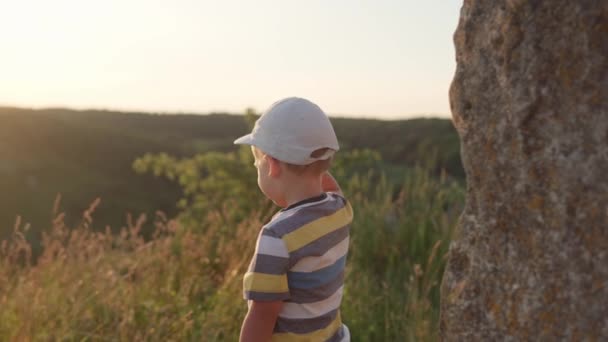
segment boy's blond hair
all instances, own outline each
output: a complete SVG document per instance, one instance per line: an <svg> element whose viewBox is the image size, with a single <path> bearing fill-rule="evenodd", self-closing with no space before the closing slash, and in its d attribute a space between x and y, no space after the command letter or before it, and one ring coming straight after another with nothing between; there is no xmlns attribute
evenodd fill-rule
<svg viewBox="0 0 608 342"><path fill-rule="evenodd" d="M330 167L333 160L333 156L329 158L322 160L318 160L310 164L304 165L299 165L288 163L280 160L280 162L284 164L288 170L298 175L303 175L318 176L329 170ZM316 150L311 153L310 157L317 158L323 156L327 151L332 149L326 148L322 148ZM265 152L254 146L252 146L252 149L257 158L261 158L265 155L267 155Z"/></svg>

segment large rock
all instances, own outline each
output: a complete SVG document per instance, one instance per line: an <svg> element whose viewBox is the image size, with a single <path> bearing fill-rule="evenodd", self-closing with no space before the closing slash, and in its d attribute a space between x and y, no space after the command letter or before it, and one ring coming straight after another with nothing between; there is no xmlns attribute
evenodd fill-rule
<svg viewBox="0 0 608 342"><path fill-rule="evenodd" d="M608 0L497 0L493 1L465 0L455 36L457 68L450 92L453 120L462 141L462 157L467 176L467 200L457 234L450 248L448 265L443 279L440 329L442 338L451 341L509 341L608 340Z"/></svg>

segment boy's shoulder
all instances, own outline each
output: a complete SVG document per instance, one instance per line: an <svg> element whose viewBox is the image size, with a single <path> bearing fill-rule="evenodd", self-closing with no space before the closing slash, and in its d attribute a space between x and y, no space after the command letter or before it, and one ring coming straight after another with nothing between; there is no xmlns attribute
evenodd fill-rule
<svg viewBox="0 0 608 342"><path fill-rule="evenodd" d="M293 206L288 207L276 213L271 220L263 228L268 234L280 238L293 233L301 228L308 227L312 227L321 221L326 225L347 224L352 220L352 209L348 201L341 195L336 193L328 192L317 198L300 202Z"/></svg>

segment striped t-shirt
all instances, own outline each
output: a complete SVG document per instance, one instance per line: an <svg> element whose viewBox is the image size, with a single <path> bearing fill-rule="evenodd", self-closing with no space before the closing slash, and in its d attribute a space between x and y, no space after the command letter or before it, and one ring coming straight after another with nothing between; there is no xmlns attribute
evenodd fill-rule
<svg viewBox="0 0 608 342"><path fill-rule="evenodd" d="M320 196L297 203L277 213L270 222L261 229L256 245L256 249L247 273L244 278L244 296L246 300L263 301L285 301L275 324L272 341L347 341L348 329L342 324L339 310L343 291L344 270L349 241L349 230L353 215L352 207L342 196L332 193L325 193Z"/></svg>

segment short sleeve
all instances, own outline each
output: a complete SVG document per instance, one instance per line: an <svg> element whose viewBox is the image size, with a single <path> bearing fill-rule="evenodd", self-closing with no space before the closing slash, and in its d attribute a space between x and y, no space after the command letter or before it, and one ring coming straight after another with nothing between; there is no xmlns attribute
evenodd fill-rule
<svg viewBox="0 0 608 342"><path fill-rule="evenodd" d="M268 229L263 229L258 237L256 244L256 249L248 270L244 277L243 284L244 298L248 300L263 301L274 301L285 300L290 297L287 276L287 272L289 265L289 255L284 241Z"/></svg>

